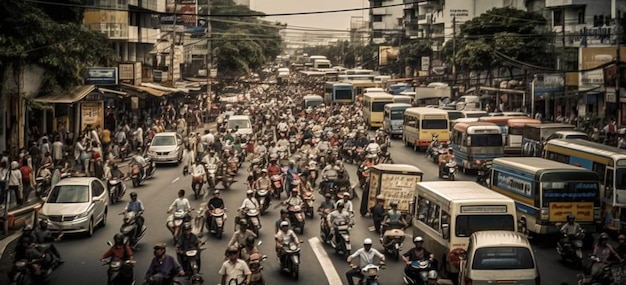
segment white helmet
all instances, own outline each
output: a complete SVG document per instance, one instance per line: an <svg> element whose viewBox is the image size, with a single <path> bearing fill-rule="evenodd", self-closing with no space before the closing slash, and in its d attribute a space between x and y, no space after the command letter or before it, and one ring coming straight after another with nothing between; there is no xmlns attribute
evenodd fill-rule
<svg viewBox="0 0 626 285"><path fill-rule="evenodd" d="M366 238L363 242L364 245L372 245L372 240L370 238Z"/></svg>
<svg viewBox="0 0 626 285"><path fill-rule="evenodd" d="M420 236L416 236L418 237L415 237L413 241L414 243L418 242L422 242L424 241L422 237Z"/></svg>

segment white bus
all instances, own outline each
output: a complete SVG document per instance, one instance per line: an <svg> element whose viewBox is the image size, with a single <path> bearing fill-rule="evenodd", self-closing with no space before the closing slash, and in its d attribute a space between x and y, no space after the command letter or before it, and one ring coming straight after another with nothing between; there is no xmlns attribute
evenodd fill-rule
<svg viewBox="0 0 626 285"><path fill-rule="evenodd" d="M459 262L458 255L467 249L470 236L475 232L487 230L496 230L517 231L517 224L515 204L514 200L480 185L474 182L466 181L437 181L435 182L419 182L416 187L414 207L412 212L413 216L413 237L422 236L424 240L424 247L430 250L439 261L444 273L459 273Z"/></svg>

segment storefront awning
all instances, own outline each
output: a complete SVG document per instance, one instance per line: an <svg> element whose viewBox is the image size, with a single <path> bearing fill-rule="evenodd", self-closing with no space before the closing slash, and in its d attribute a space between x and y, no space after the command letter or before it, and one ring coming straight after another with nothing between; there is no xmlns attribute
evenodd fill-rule
<svg viewBox="0 0 626 285"><path fill-rule="evenodd" d="M108 93L122 96L126 96L127 94L126 92L115 90L104 88L98 87L98 91L99 90L104 93Z"/></svg>
<svg viewBox="0 0 626 285"><path fill-rule="evenodd" d="M82 99L90 93L97 89L95 85L81 85L83 86L78 86L68 92L64 92L60 93L47 95L39 97L33 99L33 101L43 103L56 103L71 104L76 102Z"/></svg>
<svg viewBox="0 0 626 285"><path fill-rule="evenodd" d="M517 94L522 95L526 93L527 92L523 90L511 89L499 88L484 86L480 86L478 89L474 87L471 88L466 91L465 94L469 94L476 91L487 91L504 93L509 94Z"/></svg>
<svg viewBox="0 0 626 285"><path fill-rule="evenodd" d="M158 97L160 97L171 94L172 92L163 91L148 87L131 85L131 84L122 83L121 85L134 91L142 93L146 93L153 96Z"/></svg>

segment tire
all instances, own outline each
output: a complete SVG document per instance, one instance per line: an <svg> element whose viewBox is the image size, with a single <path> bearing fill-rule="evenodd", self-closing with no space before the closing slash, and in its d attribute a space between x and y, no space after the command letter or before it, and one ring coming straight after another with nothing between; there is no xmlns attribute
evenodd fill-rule
<svg viewBox="0 0 626 285"><path fill-rule="evenodd" d="M449 180L451 181L455 181L455 175L453 174L449 174Z"/></svg>
<svg viewBox="0 0 626 285"><path fill-rule="evenodd" d="M216 237L221 240L223 235L223 228L218 228L216 231Z"/></svg>
<svg viewBox="0 0 626 285"><path fill-rule="evenodd" d="M102 220L100 223L100 227L104 228L105 227L107 223L107 219L108 209L105 209Z"/></svg>
<svg viewBox="0 0 626 285"><path fill-rule="evenodd" d="M91 218L90 219L88 227L88 231L86 233L87 237L92 237L94 232L94 226L93 217Z"/></svg>
<svg viewBox="0 0 626 285"><path fill-rule="evenodd" d="M134 189L135 188L139 186L139 182L138 179L132 179L132 184Z"/></svg>
<svg viewBox="0 0 626 285"><path fill-rule="evenodd" d="M398 261L399 259L399 251L400 250L394 249L392 253L392 256L395 261Z"/></svg>
<svg viewBox="0 0 626 285"><path fill-rule="evenodd" d="M298 281L299 277L299 267L298 265L292 264L291 272L291 276L293 280Z"/></svg>

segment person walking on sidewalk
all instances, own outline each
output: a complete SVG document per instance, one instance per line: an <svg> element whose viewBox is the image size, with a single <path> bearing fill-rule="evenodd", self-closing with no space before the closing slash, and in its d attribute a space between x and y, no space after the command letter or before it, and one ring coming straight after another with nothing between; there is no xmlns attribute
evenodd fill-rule
<svg viewBox="0 0 626 285"><path fill-rule="evenodd" d="M34 187L34 174L32 169L28 164L28 162L25 158L22 162L22 167L21 165L20 170L22 181L23 202L25 203L28 202L28 198L30 193Z"/></svg>
<svg viewBox="0 0 626 285"><path fill-rule="evenodd" d="M11 164L11 169L9 174L8 185L8 193L9 193L13 192L16 198L17 203L18 205L22 205L23 203L22 198L22 194L21 190L22 186L22 177L21 173L19 169L19 165L17 161L12 161Z"/></svg>
<svg viewBox="0 0 626 285"><path fill-rule="evenodd" d="M54 165L60 165L63 159L64 153L64 145L61 141L61 137L57 137L55 141L52 145L52 157Z"/></svg>

